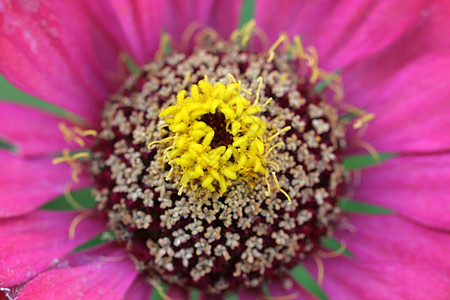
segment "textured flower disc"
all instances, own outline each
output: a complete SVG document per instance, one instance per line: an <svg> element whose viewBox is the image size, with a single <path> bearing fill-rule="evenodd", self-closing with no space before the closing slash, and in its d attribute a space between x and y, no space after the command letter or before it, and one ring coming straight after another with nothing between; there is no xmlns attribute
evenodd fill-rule
<svg viewBox="0 0 450 300"><path fill-rule="evenodd" d="M119 93L111 99L104 111L102 128L93 151L91 171L95 179L95 193L99 209L104 213L119 242L124 244L140 270L150 278L187 287L195 287L211 293L219 293L231 289L259 286L265 280L282 274L300 262L330 231L339 211L336 205L345 177L339 152L344 145L344 129L335 110L309 81L309 76L299 76L298 69L308 65L289 58L289 54L277 55L270 61L267 53L252 53L223 40L198 47L190 54L175 53L145 65L139 75L131 77Z"/></svg>

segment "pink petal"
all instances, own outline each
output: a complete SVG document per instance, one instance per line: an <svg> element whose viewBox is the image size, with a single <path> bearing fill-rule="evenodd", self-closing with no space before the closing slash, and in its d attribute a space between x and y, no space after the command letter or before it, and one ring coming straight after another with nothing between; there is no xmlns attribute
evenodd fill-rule
<svg viewBox="0 0 450 300"><path fill-rule="evenodd" d="M151 299L152 294L153 290L152 286L148 283L146 281L144 276L138 276L128 290L123 299L142 300L147 300Z"/></svg>
<svg viewBox="0 0 450 300"><path fill-rule="evenodd" d="M276 298L284 299L284 298L288 299L297 300L313 300L317 299L303 289L304 288L297 283L295 279L290 276L280 279L276 280L272 280L267 283L270 293L271 297Z"/></svg>
<svg viewBox="0 0 450 300"><path fill-rule="evenodd" d="M185 289L183 289L174 285L170 285L167 292L167 295L170 299L175 300L189 300L189 292Z"/></svg>
<svg viewBox="0 0 450 300"><path fill-rule="evenodd" d="M54 165L50 158L21 158L10 154L4 151L0 151L0 164L4 171L0 173L0 217L13 216L23 214L34 210L50 200L64 193L66 185L73 184L73 189L76 189L88 186L91 179L84 175L79 176L80 182L76 184L71 183L71 169L67 164L63 163Z"/></svg>
<svg viewBox="0 0 450 300"><path fill-rule="evenodd" d="M206 26L211 27L219 33L224 38L228 39L232 31L238 28L240 13L242 5L242 0L232 1L194 0L196 1L170 0L165 2L166 6L164 10L166 11L165 22L166 29L174 39L179 42L181 41L183 34L189 26L195 23L201 26Z"/></svg>
<svg viewBox="0 0 450 300"><path fill-rule="evenodd" d="M411 156L396 157L376 167L362 170L361 177L361 185L356 188L354 199L379 205L393 209L399 214L416 222L439 229L450 230L450 203L448 200L449 193L450 167L450 155L446 154L441 155Z"/></svg>
<svg viewBox="0 0 450 300"><path fill-rule="evenodd" d="M19 104L8 102L0 102L0 136L13 144L17 147L20 154L26 156L55 153L61 151L66 148L72 150L78 148L74 142L69 144L64 140L62 132L58 128L58 124L62 123L71 128L65 120L61 118L48 113Z"/></svg>
<svg viewBox="0 0 450 300"><path fill-rule="evenodd" d="M123 255L124 259L116 261L100 260L88 265L73 268L52 270L40 275L27 284L18 299L98 299L123 299L128 289L133 283L138 274L132 262L126 256L124 252L120 252L113 255L118 257Z"/></svg>
<svg viewBox="0 0 450 300"><path fill-rule="evenodd" d="M62 2L58 1L42 2L25 2L12 0L9 4L2 5L3 12L0 16L0 25L2 29L0 33L0 71L10 82L20 89L32 95L60 106L95 123L99 119L102 105L112 91L106 87L105 76L110 68L115 68L116 64L113 60L107 68L100 68L94 56L95 50L92 46L90 21L80 6L80 2ZM104 47L101 52L109 52Z"/></svg>
<svg viewBox="0 0 450 300"><path fill-rule="evenodd" d="M242 5L243 5L243 0L237 0L235 1L213 1L211 9L208 14L209 18L208 17L207 25L213 28L218 31L223 38L228 39L233 31L238 28Z"/></svg>
<svg viewBox="0 0 450 300"><path fill-rule="evenodd" d="M26 281L32 278L41 272L55 265L60 258L77 246L90 239L104 230L104 222L92 217L86 218L79 222L75 230L75 234L73 240L69 239L69 228L73 220L79 213L73 212L49 212L39 211L24 216L5 219L0 219L0 236L1 240L0 247L0 286L13 286Z"/></svg>
<svg viewBox="0 0 450 300"><path fill-rule="evenodd" d="M312 45L317 48L322 65L331 70L341 68L378 52L390 45L409 29L418 18L420 9L424 5L422 0L411 1L407 7L402 1L382 1L364 0L352 1L351 4L345 1L302 2L285 0L277 1L262 0L257 2L256 17L257 22L268 34L273 42L281 32L286 31L291 35L298 34L302 36L305 45Z"/></svg>
<svg viewBox="0 0 450 300"><path fill-rule="evenodd" d="M450 59L448 55L431 54L414 61L390 78L385 84L380 86L375 80L376 87L366 92L362 90L361 94L357 96L355 86L355 97L352 102L365 106L368 111L375 113L376 117L370 123L367 131L363 139L369 141L378 151L385 152L389 151L420 152L438 151L450 149L450 132L442 129L450 126L450 106L448 102L450 95L450 88L447 83L450 79ZM368 85L361 81L357 83L362 88Z"/></svg>
<svg viewBox="0 0 450 300"><path fill-rule="evenodd" d="M450 291L448 272L450 264L447 258L450 244L450 236L445 233L431 230L394 216L351 216L348 223L355 227L355 233L348 233L336 232L339 240L346 241L348 247L356 256L355 260L342 256L332 259L324 259L324 280L323 287L328 295L332 295L334 299L371 299L375 296L381 299L446 299ZM316 267L310 263L309 268L315 272Z"/></svg>
<svg viewBox="0 0 450 300"><path fill-rule="evenodd" d="M99 1L85 1L85 5L97 22L98 28L105 28L108 34L111 38L121 49L125 53L131 56L137 63L142 64L153 59L153 55L159 46L160 34L163 28L164 5L157 1L148 1L144 0L130 1L118 0L108 1L101 0Z"/></svg>

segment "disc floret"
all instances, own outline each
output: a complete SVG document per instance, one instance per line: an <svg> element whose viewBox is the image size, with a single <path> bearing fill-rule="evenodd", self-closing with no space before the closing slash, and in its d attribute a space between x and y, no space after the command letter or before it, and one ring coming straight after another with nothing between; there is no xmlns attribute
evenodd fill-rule
<svg viewBox="0 0 450 300"><path fill-rule="evenodd" d="M213 85L206 78L191 86L189 97L186 90L180 91L177 95L177 104L162 110L158 117L163 118L169 129L169 136L162 140L161 144L168 144L165 154L165 159L173 169L180 168L182 174L179 193L188 185L206 188L213 192L218 191L222 194L226 191L231 182L239 176L247 180L267 173L266 159L270 146L265 139L267 123L257 116L264 105L258 105L258 97L253 104L243 96L243 92L250 93L242 89L241 84L233 79L233 83L225 84L218 82Z"/></svg>

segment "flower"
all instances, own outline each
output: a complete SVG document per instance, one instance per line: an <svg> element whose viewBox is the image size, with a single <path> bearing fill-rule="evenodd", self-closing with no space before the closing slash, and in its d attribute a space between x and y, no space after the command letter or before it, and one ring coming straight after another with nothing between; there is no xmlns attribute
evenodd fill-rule
<svg viewBox="0 0 450 300"><path fill-rule="evenodd" d="M75 208L83 208L68 192L92 185L93 180L78 162L90 154L77 150L91 146L93 159L101 163L91 165L100 211L106 215L117 239L128 240L129 228L118 226L127 220L145 229L154 217L162 216L112 205L110 195L124 192L119 185L103 189L111 183L112 174L130 173L125 177L114 177L114 182L122 178L131 201L143 198L145 207L173 207L175 198L156 195L157 187L143 190L131 180L144 174L134 172L141 168L129 144L93 147L94 128L105 141L114 131L100 126L104 102L119 89L127 75L122 61L129 62L129 56L141 67L169 44L159 34L166 31L178 44L179 50L190 51L193 42L188 37L193 24L204 24L214 29L224 38L231 36L237 24L242 3L238 1L166 1L104 1L1 1L0 69L5 78L21 90L65 109L71 114L56 115L12 102L0 102L0 135L17 148L16 153L6 150L0 151L1 172L0 247L0 290L9 296L21 299L59 298L88 299L148 299L153 289L143 278L156 269L145 266L147 259L136 255L148 253L139 247L148 247L167 269L166 277L189 263L193 256L219 255L227 258L239 245L240 234L229 232L224 233L225 246L212 248L210 243L221 236L223 227L205 228L206 222L197 221L189 224L191 234L203 233L195 252L183 247L176 253L180 266L164 259L174 253L170 238L159 236L157 242L150 245L130 244L127 253L122 245L111 242L81 251L72 250L107 230L105 219L92 211L48 211L39 207L64 193ZM338 69L342 77L347 108L358 115L347 134L348 148L323 149L322 157L352 156L366 149L382 158L392 157L380 165L354 171L346 196L368 204L372 213L375 205L389 215L361 214L361 203L345 200L341 204L343 210L356 210L356 214L345 212L333 230L334 238L346 246L330 253L314 247L315 254L306 254L304 264L322 285L322 289L303 283L309 276L303 269L295 269L290 280L278 277L268 282L267 287L273 297L312 298L305 288L323 298L325 292L331 299L416 298L444 299L449 293L447 246L449 242L449 212L446 180L449 175L449 139L444 128L449 123L447 99L449 92L446 82L450 76L449 42L445 35L450 29L445 18L450 9L446 1L412 1L407 7L400 1L361 1L350 4L343 1L257 1L255 9L255 22L268 36L269 45L280 46L280 34L285 30L290 37L300 34L305 45L316 46L306 50L310 58L303 61L309 80L318 75L316 48L322 69L330 71ZM136 141L146 142L146 130L130 127L124 111L115 125L121 133L130 132ZM227 190L235 188L232 163L215 181L192 182L219 189L221 180L226 177ZM244 243L251 251L245 252L245 259L254 259L266 245L255 236ZM122 151L128 161L110 161L111 174L106 174L101 156L112 151ZM262 37L254 40L251 48L260 54L278 57L274 50L266 52L263 34L255 28L254 34ZM133 92L139 88L139 81L129 80L114 101L121 104L129 102L126 86ZM186 298L186 291L172 284L166 293L172 298ZM261 289L239 290L239 297L253 299L262 295ZM178 246L191 237L178 228L172 234ZM316 211L301 211L294 222L303 225ZM271 231L272 239L281 244L289 241L291 236ZM218 117L203 121L217 134L220 123ZM248 41L248 31L242 30L233 36L245 45ZM271 186L289 195L275 173ZM214 267L205 259L193 277ZM316 192L315 201L323 204L329 189ZM182 161L173 162L173 176L177 177L177 167L193 165ZM280 226L291 228L292 218L281 216ZM313 125L317 133L330 124L317 121ZM110 111L123 109L112 104L105 110L103 122ZM162 293L156 276L150 276L155 289ZM318 220L323 221L334 215L333 209ZM285 133L273 137L286 143ZM258 124L273 124L262 116ZM173 133L180 129L165 121ZM166 150L168 146L162 143L154 149ZM153 136L163 139L156 126ZM97 239L110 240L107 232ZM168 229L172 221L165 215ZM277 132L286 133L281 125ZM239 228L247 227L244 219ZM320 90L330 94L332 89ZM189 139L195 133L187 132Z"/></svg>

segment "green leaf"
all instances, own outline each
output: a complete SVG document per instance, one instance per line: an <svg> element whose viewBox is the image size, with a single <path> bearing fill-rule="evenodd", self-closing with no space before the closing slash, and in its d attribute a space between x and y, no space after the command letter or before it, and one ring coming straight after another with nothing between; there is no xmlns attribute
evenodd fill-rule
<svg viewBox="0 0 450 300"><path fill-rule="evenodd" d="M239 28L242 28L243 26L254 18L255 2L255 0L244 0L242 6L242 7L239 24Z"/></svg>
<svg viewBox="0 0 450 300"><path fill-rule="evenodd" d="M110 241L114 239L114 235L113 231L109 230L100 234L88 241L74 249L72 252L76 252L88 249L102 244Z"/></svg>
<svg viewBox="0 0 450 300"><path fill-rule="evenodd" d="M395 211L391 210L391 209L380 206L370 204L356 201L349 199L345 198L341 198L339 201L339 205L342 210L346 212L365 214L395 214Z"/></svg>
<svg viewBox="0 0 450 300"><path fill-rule="evenodd" d="M155 286L153 286L153 290L151 299L154 300L165 300L168 298L163 296L167 293L167 285L163 284L164 283L159 282L157 287Z"/></svg>
<svg viewBox="0 0 450 300"><path fill-rule="evenodd" d="M195 300L199 299L199 291L196 289L190 289L189 294L190 295L189 298L191 300Z"/></svg>
<svg viewBox="0 0 450 300"><path fill-rule="evenodd" d="M342 248L342 244L338 241L335 239L331 237L326 237L328 238L324 238L321 242L322 246L327 249L332 251L336 251ZM356 256L353 254L346 248L343 252L342 254L348 257L354 258Z"/></svg>
<svg viewBox="0 0 450 300"><path fill-rule="evenodd" d="M358 155L353 155L345 157L343 161L343 166L344 164L345 169L350 170L360 169L371 166L379 164L387 160L396 156L398 155L395 153L379 153L379 158L375 159L372 155L368 154Z"/></svg>
<svg viewBox="0 0 450 300"><path fill-rule="evenodd" d="M71 198L64 195L60 196L42 206L41 209L48 210L73 210L85 208L86 209L90 208L95 207L95 199L92 193L92 188L84 188L86 189L81 189L71 192L71 196L72 196L76 203L71 203Z"/></svg>
<svg viewBox="0 0 450 300"><path fill-rule="evenodd" d="M308 271L303 265L299 265L291 271L291 275L296 279L298 283L313 295L323 300L327 300L328 298L324 291L323 290L317 283Z"/></svg>
<svg viewBox="0 0 450 300"><path fill-rule="evenodd" d="M345 121L350 121L356 118L357 116L356 114L352 113L347 113L347 114L340 116L340 120Z"/></svg>
<svg viewBox="0 0 450 300"><path fill-rule="evenodd" d="M0 75L0 99L8 99L8 101L17 102L21 103L26 105L33 106L46 111L63 117L69 119L82 123L86 123L79 117L55 105L49 103L25 93L21 91L8 82L4 77Z"/></svg>
<svg viewBox="0 0 450 300"><path fill-rule="evenodd" d="M225 296L225 300L237 300L239 299L236 293L232 292L234 293L229 294Z"/></svg>
<svg viewBox="0 0 450 300"><path fill-rule="evenodd" d="M3 139L0 138L0 148L12 151L17 152L18 149L12 144Z"/></svg>

